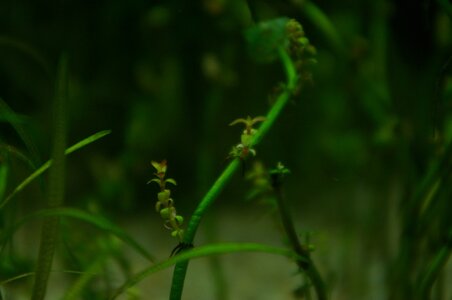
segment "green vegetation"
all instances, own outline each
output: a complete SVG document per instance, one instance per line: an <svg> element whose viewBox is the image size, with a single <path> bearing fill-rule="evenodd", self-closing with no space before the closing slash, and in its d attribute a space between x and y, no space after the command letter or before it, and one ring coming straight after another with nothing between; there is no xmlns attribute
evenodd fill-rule
<svg viewBox="0 0 452 300"><path fill-rule="evenodd" d="M445 1L411 2L377 0L373 2L216 0L147 2L141 0L80 3L73 1L46 3L7 0L0 3L0 241L0 299L172 299L422 299L443 300L452 298L452 262L452 31L451 6Z"/></svg>

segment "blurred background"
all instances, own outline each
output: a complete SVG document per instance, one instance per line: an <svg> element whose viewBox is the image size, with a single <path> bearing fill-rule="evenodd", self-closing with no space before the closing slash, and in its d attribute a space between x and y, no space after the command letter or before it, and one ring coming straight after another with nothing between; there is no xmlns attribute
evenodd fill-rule
<svg viewBox="0 0 452 300"><path fill-rule="evenodd" d="M188 218L205 192L227 164L229 150L240 141L240 128L227 126L235 118L266 115L279 83L286 80L279 62L264 64L254 61L242 33L256 21L263 21L284 16L298 20L317 51L317 63L312 69L312 79L286 107L280 119L257 148L257 160L270 170L280 161L292 171L283 188L302 239L308 234L316 249L313 255L334 299L390 299L394 289L405 236L415 221L410 204L436 160L452 164L445 151L452 138L452 4L445 0L407 1L336 1L326 0L244 1L240 0L162 1L49 1L2 0L0 4L0 99L16 114L0 118L0 142L25 155L31 165L38 166L49 159L52 139L52 103L57 61L64 51L69 56L70 92L67 139L69 146L99 130L112 129L112 134L67 157L66 205L106 216L129 231L159 259L167 258L176 242L163 227L159 216L154 209L157 187L145 183L154 175L150 160L168 159L168 175L179 183L172 191L179 213ZM187 299L292 299L291 293L297 286L296 267L289 262L265 256L235 256L217 261L223 268L200 264L201 283L195 280L187 286ZM202 224L196 244L230 241L251 241L282 245L284 241L273 207L253 192L253 182L239 172L221 195ZM432 210L426 219L426 228L412 244L422 246L405 271L407 290L415 281L424 262L441 244L451 227L451 177L446 169ZM23 244L38 238L33 226L25 226L16 239L14 258L0 270L2 280L31 270L37 251L37 244ZM2 227L43 206L46 187L45 179L34 183L1 210ZM5 196L33 171L29 165L1 151L0 163L10 165ZM142 287L164 295L141 292L141 299L166 299L169 290L170 272L163 272ZM434 288L435 299L452 299L452 267L449 262ZM61 233L74 250L89 241L78 231L68 227ZM10 299L27 293L22 283L5 286L5 293L12 289ZM18 135L11 123L20 124L29 140ZM91 253L80 250L80 261L89 260ZM130 258L132 271L138 271L141 265ZM250 161L245 164L243 173L252 170L254 164ZM211 269L224 269L212 278ZM197 273L189 268L188 278ZM434 246L427 249L422 241Z"/></svg>

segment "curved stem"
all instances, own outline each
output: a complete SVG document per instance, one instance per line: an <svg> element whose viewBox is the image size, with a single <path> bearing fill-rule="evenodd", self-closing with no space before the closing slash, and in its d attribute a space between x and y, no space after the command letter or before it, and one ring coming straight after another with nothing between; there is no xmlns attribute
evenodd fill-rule
<svg viewBox="0 0 452 300"><path fill-rule="evenodd" d="M279 52L280 58L287 76L287 84L286 88L279 96L276 101L267 114L266 119L262 124L257 132L253 137L251 144L253 146L258 144L273 125L287 103L297 85L298 79L295 68L289 56L285 50L280 47ZM203 216L238 169L240 164L240 159L236 158L229 164L207 193L201 201L190 219L186 232L184 234L183 243L186 245L192 245L198 227ZM170 300L180 300L182 295L183 287L188 265L188 261L176 264L173 274L172 286L170 296Z"/></svg>
<svg viewBox="0 0 452 300"><path fill-rule="evenodd" d="M299 259L296 259L297 267L304 272L310 280L316 292L318 300L327 300L327 294L324 282L319 272L311 258L309 250L300 243L289 209L285 201L280 185L274 186L276 194L277 203L284 230L286 233L290 245L298 255Z"/></svg>

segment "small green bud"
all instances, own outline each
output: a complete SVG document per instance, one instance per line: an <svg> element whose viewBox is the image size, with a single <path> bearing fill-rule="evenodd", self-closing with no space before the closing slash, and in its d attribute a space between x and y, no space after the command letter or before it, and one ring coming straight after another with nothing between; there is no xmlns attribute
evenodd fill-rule
<svg viewBox="0 0 452 300"><path fill-rule="evenodd" d="M309 65L313 65L318 63L318 61L316 59L312 58L308 59L307 59L305 63Z"/></svg>
<svg viewBox="0 0 452 300"><path fill-rule="evenodd" d="M251 143L252 135L246 134L242 134L241 137L241 141L242 145L247 146L249 146Z"/></svg>
<svg viewBox="0 0 452 300"><path fill-rule="evenodd" d="M305 50L308 54L312 55L316 55L317 53L317 51L315 47L311 45L308 45Z"/></svg>
<svg viewBox="0 0 452 300"><path fill-rule="evenodd" d="M301 36L298 40L298 43L302 46L308 46L309 44L309 40L308 38L303 36L302 38Z"/></svg>
<svg viewBox="0 0 452 300"><path fill-rule="evenodd" d="M165 190L158 193L158 198L159 202L166 204L168 201L170 197L170 190L166 189Z"/></svg>
<svg viewBox="0 0 452 300"><path fill-rule="evenodd" d="M171 232L171 234L172 237L177 237L181 239L182 239L183 235L183 232L185 232L181 229L177 229Z"/></svg>
<svg viewBox="0 0 452 300"><path fill-rule="evenodd" d="M182 216L178 215L175 217L175 219L176 221L179 226L183 224L184 218Z"/></svg>
<svg viewBox="0 0 452 300"><path fill-rule="evenodd" d="M166 220L170 218L171 212L170 208L165 208L161 210L160 209L160 214L162 218Z"/></svg>

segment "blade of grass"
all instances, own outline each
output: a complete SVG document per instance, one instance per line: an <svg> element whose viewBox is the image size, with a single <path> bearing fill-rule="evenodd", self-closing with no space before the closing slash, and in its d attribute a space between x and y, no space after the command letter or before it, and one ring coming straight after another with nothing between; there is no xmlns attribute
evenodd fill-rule
<svg viewBox="0 0 452 300"><path fill-rule="evenodd" d="M3 162L0 166L0 199L2 199L5 191L6 190L7 180L9 168L8 164L4 163Z"/></svg>
<svg viewBox="0 0 452 300"><path fill-rule="evenodd" d="M316 4L311 1L297 1L296 3L299 7L304 16L312 22L317 28L321 34L323 34L330 43L335 51L342 56L346 56L347 54L346 48L343 40L336 29L336 27L328 17Z"/></svg>
<svg viewBox="0 0 452 300"><path fill-rule="evenodd" d="M0 47L8 47L16 50L17 51L22 53L37 63L42 69L47 77L51 79L52 75L50 65L43 55L30 45L18 40L2 35L0 38Z"/></svg>
<svg viewBox="0 0 452 300"><path fill-rule="evenodd" d="M43 173L48 169L49 169L52 164L53 160L51 159L46 162L39 168L19 184L7 197L0 205L0 210L18 193L22 190L35 179ZM111 133L111 130L105 130L96 133L84 139L73 145L65 150L65 155L68 155L80 149L87 145L92 143L101 138Z"/></svg>
<svg viewBox="0 0 452 300"><path fill-rule="evenodd" d="M0 140L0 160L1 160L5 159L2 156L6 153L22 161L29 166L31 170L35 170L36 169L35 165L31 159L29 158L23 153L16 148L10 145L4 144ZM4 199L1 196L0 199Z"/></svg>
<svg viewBox="0 0 452 300"><path fill-rule="evenodd" d="M8 123L10 123L26 147L31 156L31 158L33 169L36 169L36 165L40 164L39 157L39 153L36 146L21 123L21 117L17 116L17 115L7 104L0 96L0 115L2 115Z"/></svg>
<svg viewBox="0 0 452 300"><path fill-rule="evenodd" d="M7 239L13 235L15 231L28 222L34 219L50 217L67 217L77 219L95 226L100 229L112 234L119 238L129 246L134 249L144 257L151 262L155 261L154 257L150 254L138 243L129 235L118 226L103 217L99 215L94 215L75 208L55 208L51 209L46 209L38 211L28 215L20 220L19 222L5 230L0 237L0 243L3 244Z"/></svg>
<svg viewBox="0 0 452 300"><path fill-rule="evenodd" d="M418 287L418 291L419 299L430 299L430 295L432 287L439 275L441 270L445 267L451 254L452 250L452 230L450 230L449 235L444 246L441 247L434 256L425 272L422 273L420 277Z"/></svg>
<svg viewBox="0 0 452 300"><path fill-rule="evenodd" d="M103 265L104 265L106 260L108 256L106 255L101 255L91 263L87 270L81 274L74 284L68 289L63 299L64 300L74 300L81 299L83 292L90 280L99 274Z"/></svg>
<svg viewBox="0 0 452 300"><path fill-rule="evenodd" d="M241 252L256 252L267 253L285 256L286 257L299 259L295 253L288 249L273 247L255 243L226 243L222 244L213 244L199 247L184 251L179 254L145 269L127 280L122 286L118 288L110 299L112 300L117 298L120 294L124 293L127 289L132 287L150 275L164 269L176 264L187 261L191 259L200 258L213 255L225 254Z"/></svg>
<svg viewBox="0 0 452 300"><path fill-rule="evenodd" d="M5 285L24 278L30 277L35 275L35 272L27 272L7 279L0 282L0 286L5 286ZM83 272L70 270L64 270L60 271L51 271L51 273L56 273L75 274L83 274Z"/></svg>
<svg viewBox="0 0 452 300"><path fill-rule="evenodd" d="M50 171L49 180L49 187L47 201L47 208L56 208L62 206L64 202L65 184L65 156L67 117L66 112L66 107L68 99L68 57L64 54L60 57L55 89L54 102L54 131L52 155L54 166ZM60 221L58 216L52 216L46 218L43 222L41 233L40 244L32 295L31 300L43 300L46 294L47 286L57 242Z"/></svg>

